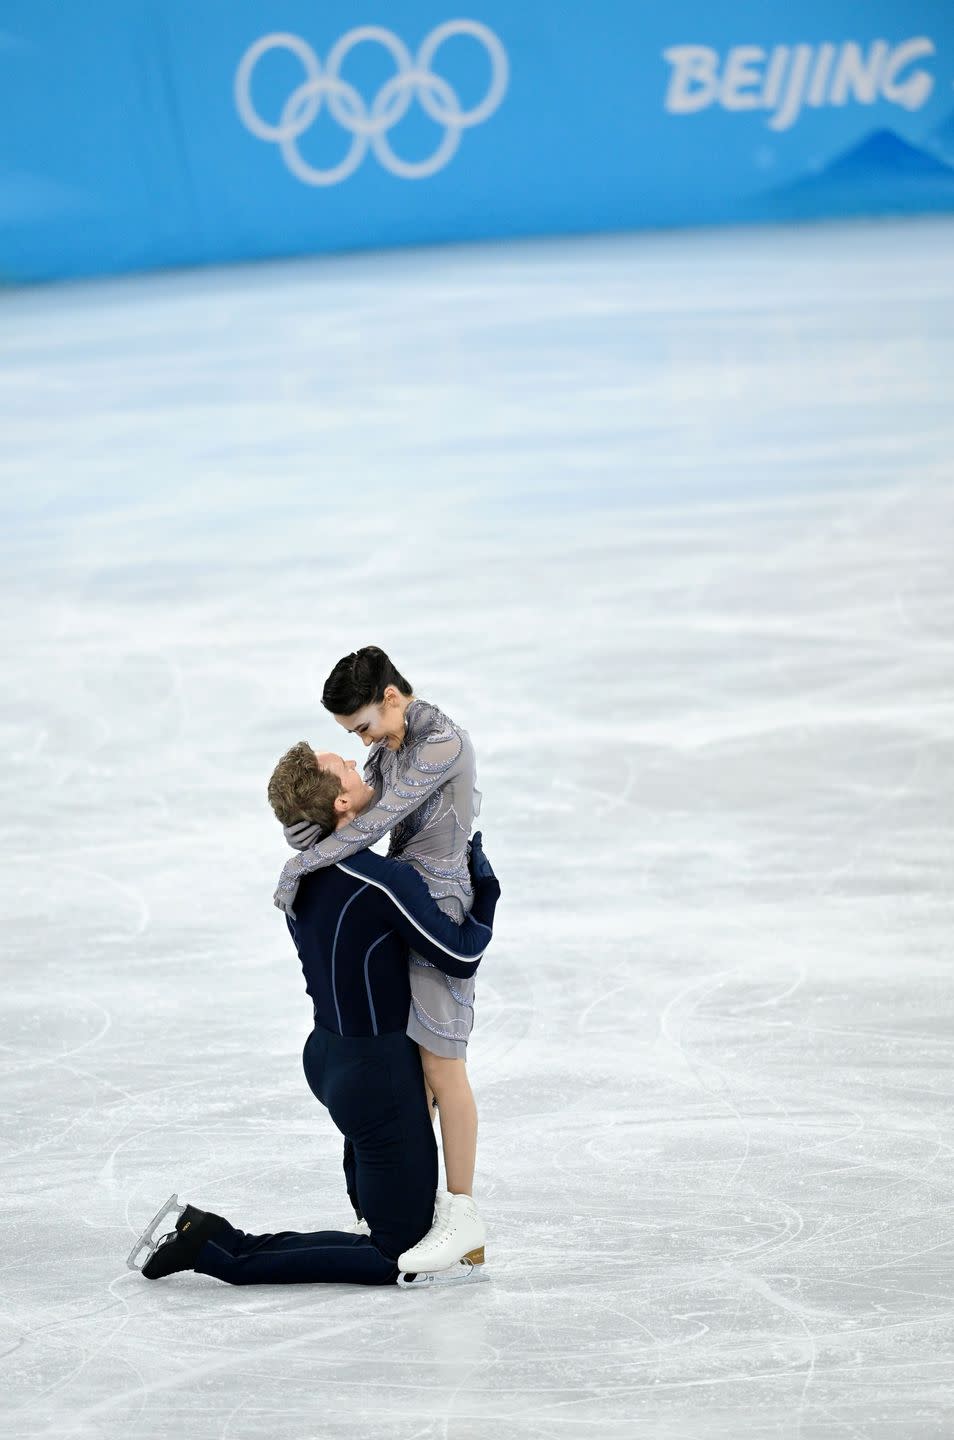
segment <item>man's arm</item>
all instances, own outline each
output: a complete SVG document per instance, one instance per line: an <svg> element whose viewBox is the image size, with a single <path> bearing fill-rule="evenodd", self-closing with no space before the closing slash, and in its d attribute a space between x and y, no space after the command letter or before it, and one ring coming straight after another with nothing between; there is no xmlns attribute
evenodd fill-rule
<svg viewBox="0 0 954 1440"><path fill-rule="evenodd" d="M391 925L412 949L447 975L463 978L472 977L491 939L496 905L500 892L499 883L482 850L481 836L473 838L471 860L475 891L473 912L459 925L440 910L420 876L406 863L387 859L366 850L338 863L338 868L374 887Z"/></svg>

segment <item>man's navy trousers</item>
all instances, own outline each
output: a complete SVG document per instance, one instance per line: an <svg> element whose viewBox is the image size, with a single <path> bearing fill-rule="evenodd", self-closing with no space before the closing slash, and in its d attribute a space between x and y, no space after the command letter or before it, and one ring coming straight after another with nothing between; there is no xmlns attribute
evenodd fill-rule
<svg viewBox="0 0 954 1440"><path fill-rule="evenodd" d="M205 1244L194 1269L233 1284L335 1282L386 1284L397 1279L397 1256L417 1242L432 1224L438 1165L434 1129L429 1117L419 1050L403 1031L375 1037L344 1037L316 1027L306 1042L303 1058L306 1078L317 1099L326 1106L337 1128L353 1142L357 1194L372 1236L333 1231L253 1235L228 1226Z"/></svg>

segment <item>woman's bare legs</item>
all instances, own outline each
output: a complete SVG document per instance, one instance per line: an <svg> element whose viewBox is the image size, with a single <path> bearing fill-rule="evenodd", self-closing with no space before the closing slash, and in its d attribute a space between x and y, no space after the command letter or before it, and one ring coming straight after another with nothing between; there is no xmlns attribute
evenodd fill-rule
<svg viewBox="0 0 954 1440"><path fill-rule="evenodd" d="M421 1047L421 1053L427 1087L436 1100L441 1123L441 1134L447 1189L453 1194L472 1195L475 1166L478 1122L477 1111L463 1059L451 1059L435 1055Z"/></svg>

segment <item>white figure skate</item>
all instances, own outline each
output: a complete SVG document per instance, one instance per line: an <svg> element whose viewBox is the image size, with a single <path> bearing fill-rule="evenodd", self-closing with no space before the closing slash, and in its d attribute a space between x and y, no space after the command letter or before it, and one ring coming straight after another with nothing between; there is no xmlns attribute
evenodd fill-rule
<svg viewBox="0 0 954 1440"><path fill-rule="evenodd" d="M476 1278L476 1269L484 1264L485 1228L471 1196L438 1192L434 1222L430 1231L415 1246L398 1256L399 1284L432 1284ZM412 1281L403 1277L412 1275L416 1278Z"/></svg>

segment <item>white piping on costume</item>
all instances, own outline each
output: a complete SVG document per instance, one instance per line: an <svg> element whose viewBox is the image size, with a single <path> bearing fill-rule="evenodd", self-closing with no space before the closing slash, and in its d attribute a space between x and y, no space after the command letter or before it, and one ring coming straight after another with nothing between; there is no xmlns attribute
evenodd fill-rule
<svg viewBox="0 0 954 1440"><path fill-rule="evenodd" d="M363 888L367 888L367 881L364 886L347 900L339 915L334 937L331 960L331 981L335 1008L339 1026L339 1033L343 1035L343 1028L337 994L336 985L336 952L339 934L344 916L351 904L362 892Z"/></svg>
<svg viewBox="0 0 954 1440"><path fill-rule="evenodd" d="M410 913L393 892L383 882L370 878L358 871L350 869L346 862L340 861L336 864L341 870L355 878L382 891L422 936L435 948L457 960L466 963L481 959L487 946L476 955L466 954L454 950L439 941ZM490 927L478 922L468 914L467 918L474 925L492 935ZM455 923L448 918L450 924Z"/></svg>
<svg viewBox="0 0 954 1440"><path fill-rule="evenodd" d="M373 1033L376 1037L379 1033L378 1029L369 976L369 962L371 954L382 941L396 932L389 930L372 943L365 955L363 970L370 1016L372 1023Z"/></svg>

